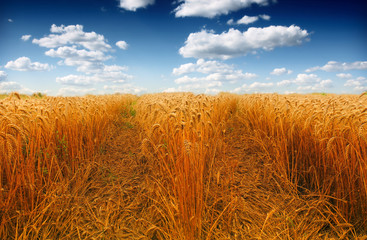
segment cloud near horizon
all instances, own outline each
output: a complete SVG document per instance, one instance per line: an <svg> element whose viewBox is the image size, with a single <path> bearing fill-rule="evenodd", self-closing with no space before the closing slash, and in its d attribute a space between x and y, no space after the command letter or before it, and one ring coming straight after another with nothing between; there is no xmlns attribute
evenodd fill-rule
<svg viewBox="0 0 367 240"><path fill-rule="evenodd" d="M172 74L175 76L181 76L174 80L176 84L180 85L177 89L177 91L192 91L203 90L207 93L213 93L221 91L217 88L224 86L222 85L226 83L233 84L239 81L244 81L256 78L257 75L253 73L243 73L242 70L237 70L234 66L226 64L222 62L218 61L207 61L203 59L199 59L194 63L190 63L184 64L178 67L173 69ZM170 88L171 91L176 88Z"/></svg>
<svg viewBox="0 0 367 240"><path fill-rule="evenodd" d="M7 73L4 71L0 71L0 82L8 80L7 79Z"/></svg>
<svg viewBox="0 0 367 240"><path fill-rule="evenodd" d="M367 91L367 78L363 77L359 77L355 79L350 79L345 82L344 86L347 87L352 87L354 91L362 92Z"/></svg>
<svg viewBox="0 0 367 240"><path fill-rule="evenodd" d="M327 89L329 89L333 87L333 81L330 79L326 79L324 80L315 74L308 74L300 73L302 74L298 74L296 78L291 80L283 80L279 82L277 82L277 86L280 87L288 87L292 85L296 85L297 87L297 91L314 91L312 92L319 91L323 91Z"/></svg>
<svg viewBox="0 0 367 240"><path fill-rule="evenodd" d="M0 82L0 94L5 94L16 91L17 92L23 94L32 94L34 91L24 87L20 84L16 82L10 81L6 81L4 82Z"/></svg>
<svg viewBox="0 0 367 240"><path fill-rule="evenodd" d="M27 57L24 56L19 58L14 61L10 61L4 66L5 68L17 71L48 71L52 69L52 65L51 67L48 63L45 63L33 62Z"/></svg>
<svg viewBox="0 0 367 240"><path fill-rule="evenodd" d="M358 61L350 63L344 62L345 63L341 63L336 61L330 61L325 65L320 67L320 66L313 67L305 70L307 71L305 72L311 72L319 70L322 70L327 72L338 71L360 70L367 70L367 61Z"/></svg>
<svg viewBox="0 0 367 240"><path fill-rule="evenodd" d="M185 42L185 45L179 49L179 52L183 57L188 58L192 57L195 58L223 59L223 60L235 57L247 55L249 53L259 49L269 51L277 47L292 46L299 45L308 40L309 33L298 26L292 25L288 27L284 26L272 26L261 28L250 27L247 31L243 32L232 28L225 32L217 35L214 31L202 30L202 31L190 34Z"/></svg>
<svg viewBox="0 0 367 240"><path fill-rule="evenodd" d="M237 93L245 93L270 90L274 85L275 84L271 82L267 83L257 82L253 82L252 84L248 85L249 84L244 84L240 87L236 88L230 92Z"/></svg>
<svg viewBox="0 0 367 240"><path fill-rule="evenodd" d="M119 84L124 83L128 80L133 78L132 76L125 73L128 69L126 66L110 65L106 65L105 61L112 59L112 56L107 54L107 52L111 52L112 47L107 43L107 39L102 35L94 32L85 32L83 25L71 25L67 26L63 25L59 26L53 24L50 29L51 34L40 39L33 39L33 43L37 44L42 47L51 48L45 52L45 55L54 58L61 58L57 65L75 67L77 71L84 74L71 74L64 76L57 77L55 82L65 85L74 86L74 88L64 88L63 92L69 89L72 91L76 86L91 86L97 83L108 83ZM124 41L117 41L116 46L120 48L127 48L127 43Z"/></svg>

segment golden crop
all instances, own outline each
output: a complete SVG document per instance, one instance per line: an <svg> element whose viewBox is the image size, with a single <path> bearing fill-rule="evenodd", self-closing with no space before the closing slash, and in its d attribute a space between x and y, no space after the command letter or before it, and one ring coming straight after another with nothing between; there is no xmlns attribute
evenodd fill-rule
<svg viewBox="0 0 367 240"><path fill-rule="evenodd" d="M357 238L367 232L367 97L349 95L288 95L266 94L243 95L221 94L217 96L197 95L189 93L162 93L144 95L138 98L130 95L94 96L67 98L58 97L24 98L16 94L0 101L0 237L12 239L303 239Z"/></svg>

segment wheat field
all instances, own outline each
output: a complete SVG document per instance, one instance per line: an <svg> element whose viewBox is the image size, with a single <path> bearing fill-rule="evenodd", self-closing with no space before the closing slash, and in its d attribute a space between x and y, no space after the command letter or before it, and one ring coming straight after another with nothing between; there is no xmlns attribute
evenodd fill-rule
<svg viewBox="0 0 367 240"><path fill-rule="evenodd" d="M0 239L258 239L367 239L367 95L323 95L319 94L299 95L260 94L242 95L222 93L215 96L187 93L170 93L148 94L139 97L132 95L116 95L73 97L20 96L17 92L0 98Z"/></svg>

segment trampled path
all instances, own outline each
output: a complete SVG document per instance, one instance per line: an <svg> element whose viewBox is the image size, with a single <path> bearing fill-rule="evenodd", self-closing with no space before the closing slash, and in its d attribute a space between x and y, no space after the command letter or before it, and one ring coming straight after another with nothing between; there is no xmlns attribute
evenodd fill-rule
<svg viewBox="0 0 367 240"><path fill-rule="evenodd" d="M228 124L225 140L226 148L225 163L218 163L217 169L219 169L217 177L218 189L224 189L221 197L230 195L231 203L228 211L224 211L211 239L237 239L329 239L341 237L343 233L347 234L350 230L347 225L336 227L332 224L339 220L331 211L327 201L309 197L301 197L282 187L270 164L266 163L263 153L248 147L245 131L234 122ZM136 126L122 124L108 140L98 157L101 161L102 174L98 176L101 189L100 194L89 201L95 201L105 206L105 211L99 211L96 202L91 203L93 212L101 224L93 226L100 229L104 236L108 236L112 239L156 239L162 235L156 234L159 224L168 219L157 219L157 216L148 216L157 203L150 197L155 194L155 190L151 183L152 168L142 153L141 148L141 137L142 131Z"/></svg>

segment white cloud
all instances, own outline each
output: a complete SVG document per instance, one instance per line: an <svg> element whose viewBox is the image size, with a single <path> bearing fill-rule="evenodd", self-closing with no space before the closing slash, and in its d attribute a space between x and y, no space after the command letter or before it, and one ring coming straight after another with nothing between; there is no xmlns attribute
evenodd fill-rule
<svg viewBox="0 0 367 240"><path fill-rule="evenodd" d="M284 26L271 26L264 28L255 28L253 27L244 32L231 28L228 32L224 32L220 34L216 34L212 31L202 30L201 32L191 33L188 37L184 46L180 48L179 52L183 57L206 58L213 58L228 59L233 57L245 55L257 49L262 49L267 51L272 50L276 47L291 46L298 45L305 41L309 35L307 31L300 28L300 27L292 25L288 27Z"/></svg>
<svg viewBox="0 0 367 240"><path fill-rule="evenodd" d="M203 59L199 59L194 63L190 63L184 64L177 68L173 68L172 74L176 76L183 76L176 79L175 83L180 85L179 88L175 89L177 91L192 91L201 90L205 92L212 93L219 91L218 87L222 87L224 83L228 83L232 84L239 81L244 81L258 77L253 73L244 73L240 70L235 69L234 66L228 65L224 63L217 61L206 61ZM212 89L216 89L215 91ZM188 76L193 75L195 76Z"/></svg>
<svg viewBox="0 0 367 240"><path fill-rule="evenodd" d="M271 19L272 18L268 15L264 14L258 16L264 20L268 20L267 21Z"/></svg>
<svg viewBox="0 0 367 240"><path fill-rule="evenodd" d="M283 80L279 82L278 81L277 86L283 87L281 86L289 86L294 83L293 82L292 80Z"/></svg>
<svg viewBox="0 0 367 240"><path fill-rule="evenodd" d="M128 48L128 44L124 41L118 41L117 43L116 41L116 46L123 50L126 50Z"/></svg>
<svg viewBox="0 0 367 240"><path fill-rule="evenodd" d="M202 81L227 81L234 82L240 80L244 80L254 78L258 76L253 73L244 73L240 70L235 70L234 67L217 61L205 61L204 59L200 59L195 63L189 63L181 65L179 68L173 68L173 75L179 76L180 75L185 75L185 76L176 80L176 83L182 83ZM189 77L185 74L191 74L194 73L208 74L204 77Z"/></svg>
<svg viewBox="0 0 367 240"><path fill-rule="evenodd" d="M11 23L14 22L13 20L9 18L8 21L9 22Z"/></svg>
<svg viewBox="0 0 367 240"><path fill-rule="evenodd" d="M31 90L24 87L18 83L14 82L0 82L0 94L8 93L16 91L17 92L23 94L30 94L34 92L34 91Z"/></svg>
<svg viewBox="0 0 367 240"><path fill-rule="evenodd" d="M103 70L93 75L76 75L72 74L65 76L56 78L56 82L60 83L64 85L81 86L85 86L92 85L96 83L106 82L119 83L125 83L127 80L132 79L132 76L122 72L122 71L127 70L127 68L122 66L113 65L111 66L104 66Z"/></svg>
<svg viewBox="0 0 367 240"><path fill-rule="evenodd" d="M144 8L150 5L154 4L155 0L120 0L120 4L119 6L124 9L130 11L135 11L139 8Z"/></svg>
<svg viewBox="0 0 367 240"><path fill-rule="evenodd" d="M58 94L56 95L63 96L70 96L81 95L90 94L94 94L96 90L95 88L81 88L70 86L72 87L66 87L59 89Z"/></svg>
<svg viewBox="0 0 367 240"><path fill-rule="evenodd" d="M144 92L146 92L147 89L135 86L132 84L124 84L120 85L106 85L104 86L104 90L111 91L115 93L125 93L136 94L140 94Z"/></svg>
<svg viewBox="0 0 367 240"><path fill-rule="evenodd" d="M129 68L125 66L111 65L105 65L104 67L104 71L107 72L112 72L127 71L128 69Z"/></svg>
<svg viewBox="0 0 367 240"><path fill-rule="evenodd" d="M9 61L5 66L5 68L17 71L46 71L51 69L53 67L48 65L50 64L45 63L33 62L27 57L24 57L24 56L19 58L14 61Z"/></svg>
<svg viewBox="0 0 367 240"><path fill-rule="evenodd" d="M228 20L227 23L229 25L239 24L237 25L243 24L247 25L255 22L259 20L260 18L264 20L270 20L270 16L268 15L262 14L264 15L252 16L248 16L246 15L244 16L240 19L235 22L234 21L233 19Z"/></svg>
<svg viewBox="0 0 367 240"><path fill-rule="evenodd" d="M94 80L94 79L92 76L76 75L71 74L63 77L58 77L56 78L56 82L66 85L85 86L91 85Z"/></svg>
<svg viewBox="0 0 367 240"><path fill-rule="evenodd" d="M22 39L20 40L27 41L31 38L31 35L24 35L20 38Z"/></svg>
<svg viewBox="0 0 367 240"><path fill-rule="evenodd" d="M221 90L215 87L218 85L214 84L209 85L201 82L202 83L198 82L200 83L195 83L191 84L181 85L176 88L168 88L162 91L165 92L192 92L209 93L218 92Z"/></svg>
<svg viewBox="0 0 367 240"><path fill-rule="evenodd" d="M274 85L274 83L270 82L271 83L254 82L250 85L244 84L240 87L236 88L232 91L230 92L237 93L242 93L247 92L245 93L252 92L261 92L270 90Z"/></svg>
<svg viewBox="0 0 367 240"><path fill-rule="evenodd" d="M235 23L233 19L229 19L227 22L228 25L234 25Z"/></svg>
<svg viewBox="0 0 367 240"><path fill-rule="evenodd" d="M182 3L174 10L176 17L203 17L212 18L219 15L226 15L231 12L236 11L240 9L249 7L253 4L257 4L261 6L269 5L270 0L181 0L178 2Z"/></svg>
<svg viewBox="0 0 367 240"><path fill-rule="evenodd" d="M8 93L14 91L20 91L18 90L22 89L21 85L17 84L19 83L13 82L0 82L0 93Z"/></svg>
<svg viewBox="0 0 367 240"><path fill-rule="evenodd" d="M321 79L315 74L298 74L296 79L293 82L299 85L303 85L317 83L321 81Z"/></svg>
<svg viewBox="0 0 367 240"><path fill-rule="evenodd" d="M40 46L48 48L54 48L64 46L69 44L72 45L76 45L81 46L87 49L95 51L108 51L111 47L106 41L103 35L98 34L94 32L83 32L83 25L72 25L66 26L62 25L57 27L54 23L51 27L50 32L52 33L45 37L38 39L33 39L32 43L37 44Z"/></svg>
<svg viewBox="0 0 367 240"><path fill-rule="evenodd" d="M275 68L270 74L279 76L282 75L286 74L290 74L294 71L288 70L285 68Z"/></svg>
<svg viewBox="0 0 367 240"><path fill-rule="evenodd" d="M164 90L163 91L163 92L170 93L174 92L178 92L176 88L168 88Z"/></svg>
<svg viewBox="0 0 367 240"><path fill-rule="evenodd" d="M90 86L100 82L123 83L133 77L123 72L129 69L125 66L111 65L105 65L104 62L112 58L112 56L106 54L111 48L104 36L93 32L84 32L82 25L57 26L53 24L50 30L52 34L40 39L34 39L33 42L47 48L52 48L45 52L45 55L50 57L62 59L57 63L60 65L75 67L78 72L85 73L79 75L71 74L64 76L57 77L56 81L64 85L77 86ZM127 48L127 43L123 41L119 41L115 44L121 48ZM68 88L64 90L68 90L73 91Z"/></svg>
<svg viewBox="0 0 367 240"><path fill-rule="evenodd" d="M320 66L313 67L306 70L306 72L310 72L318 70L321 70L329 72L334 71L340 71L359 70L367 70L367 61L358 61L350 63L345 63L347 62L342 63L334 61L330 61L325 65L320 67Z"/></svg>
<svg viewBox="0 0 367 240"><path fill-rule="evenodd" d="M62 59L57 63L60 65L75 67L77 71L84 74L71 74L64 76L60 76L56 78L56 82L67 86L59 90L59 95L77 95L89 93L96 93L96 89L95 85L100 83L111 84L127 84L126 81L130 80L134 77L125 73L129 69L125 66L111 65L106 65L105 62L113 57L106 52L113 52L111 47L103 35L92 32L84 32L82 25L57 26L53 24L50 29L51 34L45 37L38 39L33 39L33 43L37 44L42 47L51 48L45 52L46 56ZM118 41L115 46L125 49L129 46L123 41ZM89 85L89 88L84 88Z"/></svg>
<svg viewBox="0 0 367 240"><path fill-rule="evenodd" d="M70 46L58 47L57 50L51 49L45 52L45 55L56 58L61 58L64 60L59 62L59 65L73 66L77 67L77 71L81 72L90 73L101 71L104 67L103 62L111 58L111 56L107 56L101 51L90 51L83 49L77 49L76 46L68 47Z"/></svg>
<svg viewBox="0 0 367 240"><path fill-rule="evenodd" d="M297 90L302 91L322 91L328 88L334 87L333 86L333 81L329 79L325 80L323 80L316 84L312 85L299 86L297 89Z"/></svg>
<svg viewBox="0 0 367 240"><path fill-rule="evenodd" d="M209 74L218 74L223 75L223 77L223 78L233 78L234 74L239 79L246 78L244 79L252 78L256 77L256 74L250 73L244 73L240 70L236 70L235 71L234 66L228 65L224 63L218 61L212 60L205 61L204 59L199 59L194 63L189 63L181 65L179 68L174 68L173 70L173 74L176 75L181 75L193 73L198 72L198 73ZM224 75L228 75L225 77ZM232 77L228 77L229 76L233 76Z"/></svg>
<svg viewBox="0 0 367 240"><path fill-rule="evenodd" d="M337 74L335 75L339 78L345 79L352 78L352 74L348 73L339 73L341 74Z"/></svg>
<svg viewBox="0 0 367 240"><path fill-rule="evenodd" d="M325 80L322 80L319 85L320 85L321 88L329 88L333 87L333 81L329 79Z"/></svg>
<svg viewBox="0 0 367 240"><path fill-rule="evenodd" d="M0 82L8 80L7 79L7 73L3 71L0 71Z"/></svg>
<svg viewBox="0 0 367 240"><path fill-rule="evenodd" d="M243 24L247 25L255 22L259 20L259 17L257 16L249 16L245 15L245 16L238 20L237 23L238 24Z"/></svg>
<svg viewBox="0 0 367 240"><path fill-rule="evenodd" d="M364 77L359 77L355 79L350 79L345 82L344 86L348 87L352 87L355 91L367 91L367 79Z"/></svg>
<svg viewBox="0 0 367 240"><path fill-rule="evenodd" d="M315 74L298 74L296 78L291 80L283 80L279 82L277 82L277 86L280 87L288 87L292 85L298 85L297 90L300 91L322 91L326 89L334 87L333 86L333 81L329 79L323 80Z"/></svg>

